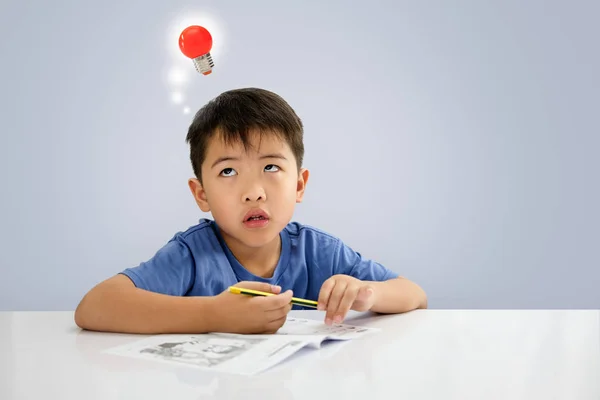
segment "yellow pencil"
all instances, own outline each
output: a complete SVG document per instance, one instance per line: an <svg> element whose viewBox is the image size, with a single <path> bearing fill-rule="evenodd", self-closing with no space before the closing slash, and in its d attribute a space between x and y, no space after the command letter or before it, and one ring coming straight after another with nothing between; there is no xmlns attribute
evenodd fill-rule
<svg viewBox="0 0 600 400"><path fill-rule="evenodd" d="M254 296L271 296L275 294L273 293L265 292L254 290L237 287L232 286L228 288L230 292L236 294L242 294ZM292 297L291 303L294 304L308 307L317 308L318 302L310 300Z"/></svg>

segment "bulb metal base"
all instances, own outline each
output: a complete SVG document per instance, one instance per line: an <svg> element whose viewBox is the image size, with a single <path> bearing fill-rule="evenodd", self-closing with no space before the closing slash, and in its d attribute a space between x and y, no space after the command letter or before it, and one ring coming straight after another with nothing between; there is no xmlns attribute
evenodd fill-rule
<svg viewBox="0 0 600 400"><path fill-rule="evenodd" d="M193 59L192 60L197 71L202 74L207 75L211 73L214 66L214 63L211 56L209 51L207 54L197 57Z"/></svg>

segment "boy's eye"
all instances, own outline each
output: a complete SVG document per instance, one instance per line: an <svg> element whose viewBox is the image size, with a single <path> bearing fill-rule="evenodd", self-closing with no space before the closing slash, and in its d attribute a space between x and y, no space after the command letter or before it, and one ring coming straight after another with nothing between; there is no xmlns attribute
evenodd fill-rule
<svg viewBox="0 0 600 400"><path fill-rule="evenodd" d="M271 172L275 172L279 170L279 167L275 165L271 164L270 164L265 167L265 169L266 171Z"/></svg>
<svg viewBox="0 0 600 400"><path fill-rule="evenodd" d="M225 169L221 171L220 175L225 176L232 176L236 174L235 170L234 170L231 168L225 168Z"/></svg>

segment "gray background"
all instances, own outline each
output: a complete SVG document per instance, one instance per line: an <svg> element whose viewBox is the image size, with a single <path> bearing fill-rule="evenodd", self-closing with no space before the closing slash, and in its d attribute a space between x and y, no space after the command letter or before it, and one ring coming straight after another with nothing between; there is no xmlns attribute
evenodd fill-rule
<svg viewBox="0 0 600 400"><path fill-rule="evenodd" d="M0 310L73 310L84 293L99 281L148 258L176 232L196 223L202 217L185 183L192 173L184 137L194 111L224 90L251 85L271 89L285 97L302 117L306 127L306 165L312 172L305 203L299 205L294 219L328 230L358 250L421 284L428 291L430 308L600 308L599 192L599 24L600 3L593 1L493 1L363 2L201 1L2 1L0 8L1 147ZM177 31L188 23L202 22L213 32L215 69L209 77L199 75L177 49ZM174 82L173 67L188 74L187 83Z"/></svg>

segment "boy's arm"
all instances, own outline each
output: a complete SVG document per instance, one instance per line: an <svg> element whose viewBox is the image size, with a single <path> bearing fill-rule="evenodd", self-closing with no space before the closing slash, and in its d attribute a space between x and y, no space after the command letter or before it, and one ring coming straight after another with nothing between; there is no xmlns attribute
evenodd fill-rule
<svg viewBox="0 0 600 400"><path fill-rule="evenodd" d="M75 323L82 329L111 332L151 334L166 333L201 333L213 331L215 317L213 303L214 297L189 297L173 296L152 292L137 288L127 276L119 274L97 285L84 296L75 312Z"/></svg>
<svg viewBox="0 0 600 400"><path fill-rule="evenodd" d="M371 310L378 313L400 313L418 309L423 309L427 308L427 296L423 289L415 283L402 277L398 277L386 281L378 282L364 282L369 286L373 288L374 294L374 302Z"/></svg>

